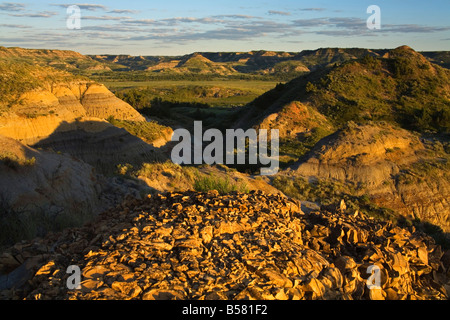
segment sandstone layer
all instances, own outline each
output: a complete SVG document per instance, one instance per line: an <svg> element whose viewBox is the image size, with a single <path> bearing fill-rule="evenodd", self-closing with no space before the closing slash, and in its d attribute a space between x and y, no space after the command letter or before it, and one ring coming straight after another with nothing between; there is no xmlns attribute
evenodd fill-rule
<svg viewBox="0 0 450 320"><path fill-rule="evenodd" d="M317 111L298 101L294 101L285 105L279 110L273 113L267 112L256 120L257 123L256 128L261 129L278 129L280 138L291 138L296 139L301 134L309 133L316 128L332 128L332 126L326 118Z"/></svg>
<svg viewBox="0 0 450 320"><path fill-rule="evenodd" d="M355 188L355 192L361 195L368 194L378 204L383 207L390 208L406 216L423 220L440 226L446 232L450 231L450 205L448 201L450 194L449 172L445 168L446 162L445 158L440 159L439 154L424 145L418 136L407 131L387 124L383 126L377 125L358 125L350 123L347 127L330 136L323 139L302 159L292 166L290 173L308 178L342 182ZM426 162L428 172L424 172L422 168Z"/></svg>
<svg viewBox="0 0 450 320"><path fill-rule="evenodd" d="M84 117L91 118L106 119L111 116L120 120L145 121L144 117L128 104L114 96L107 88L102 85L86 82L79 82L66 84L61 83L47 88L24 93L20 99L21 103L14 106L0 117L0 134L13 138L27 144L33 144L59 131L64 132L73 130L73 122Z"/></svg>
<svg viewBox="0 0 450 320"><path fill-rule="evenodd" d="M110 116L115 116L113 117L120 120L143 121L146 119L127 103L119 99L103 85L97 84L89 86L86 91L83 92L81 102L86 111L87 115L89 116L106 119Z"/></svg>
<svg viewBox="0 0 450 320"><path fill-rule="evenodd" d="M247 194L231 193L220 197L215 190L207 193L166 193L142 200L131 199L114 209L102 214L95 222L30 242L23 242L5 251L0 260L0 270L11 272L3 277L2 297L12 299L142 299L146 300L169 299L371 299L447 299L449 291L450 257L429 237L414 230L403 229L349 212L336 212L316 211L306 214L300 210L300 203L279 195L268 195L261 192ZM66 271L69 265L77 265L81 269L80 289L69 290L67 286L69 275ZM369 268L380 270L378 287L368 287ZM24 285L14 288L13 280ZM24 261L22 268L17 261Z"/></svg>

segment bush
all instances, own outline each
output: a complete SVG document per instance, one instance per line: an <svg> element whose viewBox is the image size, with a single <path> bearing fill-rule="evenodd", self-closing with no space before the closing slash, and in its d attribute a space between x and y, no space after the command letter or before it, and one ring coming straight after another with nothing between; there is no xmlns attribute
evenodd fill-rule
<svg viewBox="0 0 450 320"><path fill-rule="evenodd" d="M133 168L133 166L132 165L127 163L128 164L121 164L117 165L117 173L121 175L127 175Z"/></svg>
<svg viewBox="0 0 450 320"><path fill-rule="evenodd" d="M316 86L310 82L307 82L306 87L306 92L308 93L313 92L313 93L318 91L318 90L317 86Z"/></svg>
<svg viewBox="0 0 450 320"><path fill-rule="evenodd" d="M21 159L16 155L10 152L4 152L0 154L0 163L2 163L8 167L15 170L19 169L21 167L29 167L34 166L36 162L36 158L34 157L27 159Z"/></svg>

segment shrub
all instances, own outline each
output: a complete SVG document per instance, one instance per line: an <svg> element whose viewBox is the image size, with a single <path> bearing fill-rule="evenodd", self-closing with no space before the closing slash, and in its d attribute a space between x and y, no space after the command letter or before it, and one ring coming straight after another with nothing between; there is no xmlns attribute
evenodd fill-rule
<svg viewBox="0 0 450 320"><path fill-rule="evenodd" d="M306 87L306 92L308 93L313 92L313 93L318 91L318 89L315 85L310 82L307 82Z"/></svg>
<svg viewBox="0 0 450 320"><path fill-rule="evenodd" d="M0 163L2 163L8 167L12 169L16 170L20 167L29 167L34 166L36 162L36 158L34 157L27 159L21 159L16 155L11 152L4 152L0 154Z"/></svg>
<svg viewBox="0 0 450 320"><path fill-rule="evenodd" d="M117 165L117 170L118 174L123 175L125 175L130 172L133 168L133 166L132 165L127 163L128 164L121 164Z"/></svg>

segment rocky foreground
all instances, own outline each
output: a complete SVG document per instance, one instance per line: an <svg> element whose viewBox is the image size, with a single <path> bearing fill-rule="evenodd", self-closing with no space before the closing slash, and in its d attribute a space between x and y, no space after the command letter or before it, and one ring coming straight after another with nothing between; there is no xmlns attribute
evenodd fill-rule
<svg viewBox="0 0 450 320"><path fill-rule="evenodd" d="M246 194L233 193L221 196L215 190L208 193L168 193L141 200L130 199L115 209L101 214L97 220L81 228L72 229L27 243L21 243L5 251L0 258L0 271L9 275L0 277L0 298L5 299L299 299L447 299L450 291L450 252L444 253L429 236L370 219L356 212L346 212L345 206L330 211L303 213L298 202L279 195L268 195L261 192ZM73 279L71 274L66 272L69 265L77 265L81 270L80 289L71 290L66 287ZM371 275L368 270L373 264L379 267L381 288L369 289L366 282ZM21 288L11 288L12 284L23 283Z"/></svg>

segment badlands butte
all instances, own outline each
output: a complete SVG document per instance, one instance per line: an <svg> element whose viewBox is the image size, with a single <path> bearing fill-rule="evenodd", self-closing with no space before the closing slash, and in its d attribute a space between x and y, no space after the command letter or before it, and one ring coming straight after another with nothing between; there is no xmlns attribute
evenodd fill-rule
<svg viewBox="0 0 450 320"><path fill-rule="evenodd" d="M408 46L382 50L329 48L297 53L258 51L243 53L197 53L180 57L85 56L72 51L0 48L0 299L306 299L371 300L424 299L448 299L450 292L450 139L450 77L448 52L417 52ZM191 128L195 120L204 122L204 128L278 129L280 134L280 171L272 176L260 176L258 166L176 165L170 161L173 131L178 128ZM260 83L273 80L273 89L255 97L243 86L236 90L236 83ZM81 270L80 289L69 290L70 274L65 271L73 264ZM374 266L379 270L379 286L375 288L366 285ZM175 85L168 91L155 85L163 80L165 84L190 81L198 86ZM217 108L214 100L246 102Z"/></svg>

